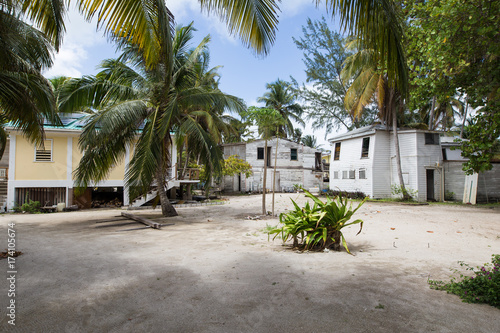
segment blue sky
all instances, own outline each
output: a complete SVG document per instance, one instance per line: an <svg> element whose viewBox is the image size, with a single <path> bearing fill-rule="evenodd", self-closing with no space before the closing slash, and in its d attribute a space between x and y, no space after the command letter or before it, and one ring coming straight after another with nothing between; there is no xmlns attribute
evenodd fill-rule
<svg viewBox="0 0 500 333"><path fill-rule="evenodd" d="M295 47L292 37L298 38L302 37L302 28L306 23L307 18L319 19L323 16L328 17L324 8L316 9L312 0L284 0L281 4L281 11L276 41L269 54L265 57L258 57L250 50L244 47L237 37L233 37L228 34L225 24L220 22L216 16L201 13L199 4L197 0L168 0L167 5L174 15L178 24L187 24L194 20L194 27L198 30L195 36L195 43L200 42L203 37L210 34L211 40L209 45L211 60L211 66L223 66L219 71L221 75L220 90L244 99L248 105L258 105L256 99L264 94L266 84L278 79L289 80L291 75L299 82L305 82L304 65L302 61L302 52ZM108 42L101 31L96 31L96 22L88 23L74 10L68 14L67 30L61 50L55 57L54 66L44 74L48 77L63 75L75 77L97 73L96 68L103 59L115 57L115 47ZM324 149L330 149L324 139L325 131L314 131L307 125L303 130L304 134L315 135ZM330 133L327 137L332 137L335 133Z"/></svg>

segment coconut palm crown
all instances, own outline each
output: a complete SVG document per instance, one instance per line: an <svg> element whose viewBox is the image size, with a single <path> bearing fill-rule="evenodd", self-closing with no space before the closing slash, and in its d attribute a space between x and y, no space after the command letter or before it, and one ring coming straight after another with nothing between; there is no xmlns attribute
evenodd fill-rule
<svg viewBox="0 0 500 333"><path fill-rule="evenodd" d="M171 164L170 148L173 142L173 132L188 137L192 147L196 147L202 162L208 171L217 174L221 171L222 154L218 145L218 141L202 123L213 123L213 117L209 110L215 105L220 108L239 111L244 109L244 104L240 99L223 93L209 84L198 81L197 71L200 54L207 49L208 36L194 49L189 48L194 28L190 25L182 27L178 27L169 42L163 42L171 45L172 54L166 54L155 68L148 68L142 52L138 47L123 43L123 54L117 59L106 60L102 64L102 70L97 75L70 80L65 86L59 97L61 110L73 110L91 107L95 111L89 117L79 141L79 145L84 154L75 172L76 184L82 188L106 178L113 165L122 160L128 148L133 152L125 177L132 197L149 191L153 184L157 187L163 214L167 216L177 215L174 208L170 205L166 195L165 186L172 174L168 175Z"/></svg>

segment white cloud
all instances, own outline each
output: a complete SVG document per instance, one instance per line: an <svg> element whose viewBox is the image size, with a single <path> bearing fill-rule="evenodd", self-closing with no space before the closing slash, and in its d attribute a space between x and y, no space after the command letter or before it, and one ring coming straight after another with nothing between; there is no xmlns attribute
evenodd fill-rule
<svg viewBox="0 0 500 333"><path fill-rule="evenodd" d="M97 22L86 22L81 14L78 13L76 9L71 8L65 20L66 26L66 32L63 38L63 42L59 52L55 54L53 66L43 74L48 78L61 75L72 77L81 77L84 62L89 58L88 49L93 47L104 46L108 43L101 30L96 32Z"/></svg>
<svg viewBox="0 0 500 333"><path fill-rule="evenodd" d="M81 45L77 45L72 43L65 43L58 53L55 55L54 64L44 75L49 78L56 76L81 77L82 75L81 71L82 67L82 62L87 59L88 56L86 51Z"/></svg>

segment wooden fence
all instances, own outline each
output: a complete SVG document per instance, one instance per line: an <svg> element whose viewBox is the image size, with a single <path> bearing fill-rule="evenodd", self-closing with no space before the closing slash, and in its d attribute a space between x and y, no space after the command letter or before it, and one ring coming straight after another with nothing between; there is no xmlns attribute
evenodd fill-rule
<svg viewBox="0 0 500 333"><path fill-rule="evenodd" d="M41 206L51 206L66 201L66 187L59 187L57 188L16 188L15 193L15 204L19 206L30 200L40 202Z"/></svg>

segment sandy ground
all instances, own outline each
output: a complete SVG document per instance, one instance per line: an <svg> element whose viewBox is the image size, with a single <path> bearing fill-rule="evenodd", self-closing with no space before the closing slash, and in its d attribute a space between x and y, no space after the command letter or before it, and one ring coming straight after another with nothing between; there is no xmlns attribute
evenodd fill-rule
<svg viewBox="0 0 500 333"><path fill-rule="evenodd" d="M17 249L25 253L16 259L16 326L9 325L6 310L9 303L7 279L0 279L0 331L7 332L335 332L500 332L500 310L487 305L462 303L459 297L429 289L427 279L447 280L460 259L474 266L489 262L493 253L500 253L500 210L450 206L413 206L366 203L356 214L365 221L362 233L355 237L359 227L346 228L345 235L354 256L345 252L313 253L296 253L283 246L280 240L270 241L262 230L267 224L276 225L278 220L245 220L246 216L260 214L261 196L238 196L219 206L178 208L179 216L167 220L176 224L159 230L147 229L123 231L140 225L132 225L97 228L111 223L94 223L100 219L108 219L120 214L121 210L102 210L36 215L0 215L0 249L7 248L7 224L15 221ZM305 197L297 194L278 194L276 206L279 213L291 208L290 197L303 204ZM0 261L0 269L6 273L8 269L6 259ZM143 215L159 213L140 211Z"/></svg>

